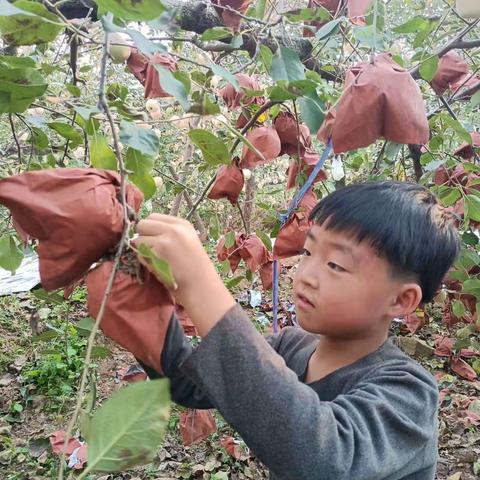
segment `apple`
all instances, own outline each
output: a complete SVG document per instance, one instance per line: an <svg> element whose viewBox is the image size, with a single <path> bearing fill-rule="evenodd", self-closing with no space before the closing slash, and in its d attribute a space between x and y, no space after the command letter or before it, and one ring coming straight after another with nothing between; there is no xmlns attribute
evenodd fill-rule
<svg viewBox="0 0 480 480"><path fill-rule="evenodd" d="M157 189L161 189L163 185L163 178L159 176L154 176L153 179L155 183Z"/></svg>
<svg viewBox="0 0 480 480"><path fill-rule="evenodd" d="M242 172L243 170L243 175L245 180L247 181L251 178L252 174L251 170L247 169L243 169Z"/></svg>
<svg viewBox="0 0 480 480"><path fill-rule="evenodd" d="M109 37L109 44L108 51L114 63L124 63L130 56L131 52L131 48L128 43L125 35L118 33L112 33Z"/></svg>
<svg viewBox="0 0 480 480"><path fill-rule="evenodd" d="M146 105L146 109L149 113L160 109L160 106L157 100L153 99L148 99L146 102L145 107Z"/></svg>

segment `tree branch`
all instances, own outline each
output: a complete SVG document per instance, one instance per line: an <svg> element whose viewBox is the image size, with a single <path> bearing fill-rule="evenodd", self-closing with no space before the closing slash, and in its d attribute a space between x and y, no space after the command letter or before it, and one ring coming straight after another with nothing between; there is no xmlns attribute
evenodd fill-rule
<svg viewBox="0 0 480 480"><path fill-rule="evenodd" d="M480 18L470 24L466 27L453 39L446 45L432 54L442 58L445 54L454 49L460 49L475 48L480 42L480 40L464 41L463 38L480 22ZM419 70L420 68L420 64L410 70L410 73L414 79L420 78Z"/></svg>
<svg viewBox="0 0 480 480"><path fill-rule="evenodd" d="M13 122L12 114L9 114L8 116L12 134L17 148L17 152L19 163L20 166L22 161L21 151L21 147L15 131L15 128Z"/></svg>
<svg viewBox="0 0 480 480"><path fill-rule="evenodd" d="M88 340L84 366L79 389L77 393L77 400L73 414L68 426L65 438L65 443L60 462L59 476L59 480L63 480L65 457L65 451L79 415L86 385L89 367L96 334L104 315L109 296L113 286L114 279L119 267L121 256L126 244L127 246L130 227L129 210L126 198L126 182L127 174L121 153L119 140L114 121L105 96L106 72L108 53L108 33L105 31L105 36L101 63L98 107L103 110L107 117L112 131L116 156L119 168L120 176L120 203L122 204L124 216L124 224L122 234L114 259L113 266L95 323L93 326Z"/></svg>

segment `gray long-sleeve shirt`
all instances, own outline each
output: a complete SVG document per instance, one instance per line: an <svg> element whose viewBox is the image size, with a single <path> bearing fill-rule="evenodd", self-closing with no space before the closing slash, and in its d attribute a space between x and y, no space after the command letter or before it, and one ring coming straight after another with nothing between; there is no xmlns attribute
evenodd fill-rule
<svg viewBox="0 0 480 480"><path fill-rule="evenodd" d="M430 480L434 478L437 456L437 416L438 394L435 380L426 370L388 341L376 351L312 383L304 384L308 361L318 342L317 337L298 328L286 328L278 335L266 339L257 332L240 306L235 305L196 347L192 348L175 317L171 320L162 357L164 371L171 381L172 397L177 404L192 408L216 408L237 431L259 459L270 469L272 480ZM149 370L150 377L159 376Z"/></svg>

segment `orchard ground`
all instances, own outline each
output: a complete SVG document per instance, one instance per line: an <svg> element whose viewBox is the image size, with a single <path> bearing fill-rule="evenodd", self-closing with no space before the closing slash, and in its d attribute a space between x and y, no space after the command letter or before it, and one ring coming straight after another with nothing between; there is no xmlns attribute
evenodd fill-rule
<svg viewBox="0 0 480 480"><path fill-rule="evenodd" d="M40 300L32 292L1 298L0 329L2 347L0 362L0 477L4 480L39 480L54 479L58 458L51 450L49 436L53 431L64 429L72 410L86 342L82 320L87 316L83 289L75 290L70 302L57 305ZM241 440L215 411L218 432L196 445L185 447L182 443L178 426L180 407L173 406L166 440L151 464L131 471L108 475L104 474L92 475L94 480L141 480L196 479L214 480L267 479L266 470L254 459L236 460L223 449L220 443L221 438L228 436ZM480 416L480 383L464 381L445 367L445 360L431 353L433 349L422 348L423 355L417 359L439 378L439 388L445 392L440 411L438 480L473 480L478 477L480 466L480 429L467 419L473 412ZM97 377L96 402L100 404L128 382L120 380L125 369L135 365L134 357L100 335L97 343L99 356L92 367ZM432 348L436 334L447 334L435 306L425 312L426 324L413 335L397 324L392 327L392 336L403 339L409 338L409 346L419 341ZM282 273L282 306L287 308L295 260L291 259ZM267 297L259 308L246 307L253 321L264 316L271 318ZM237 298L244 301L248 295L241 283L236 289ZM467 411L464 406L476 398Z"/></svg>

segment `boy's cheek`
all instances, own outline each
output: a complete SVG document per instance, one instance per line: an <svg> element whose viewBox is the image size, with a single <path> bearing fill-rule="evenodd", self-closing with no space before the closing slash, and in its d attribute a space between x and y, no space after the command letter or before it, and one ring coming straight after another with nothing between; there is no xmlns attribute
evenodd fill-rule
<svg viewBox="0 0 480 480"><path fill-rule="evenodd" d="M336 335L351 334L364 330L367 325L369 316L364 314L356 303L345 298L340 302L325 302L313 311L308 313L296 308L298 322L303 329L311 333L336 336Z"/></svg>

